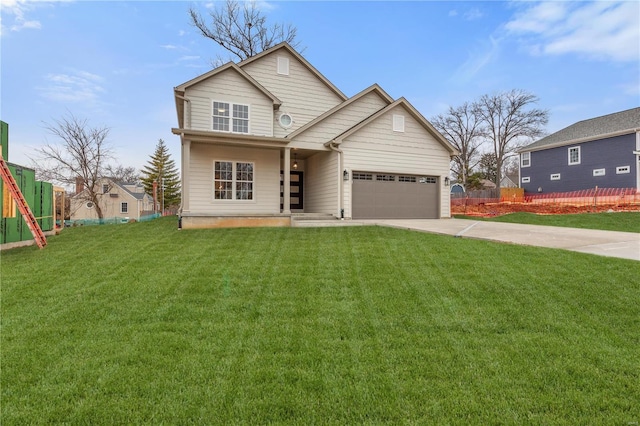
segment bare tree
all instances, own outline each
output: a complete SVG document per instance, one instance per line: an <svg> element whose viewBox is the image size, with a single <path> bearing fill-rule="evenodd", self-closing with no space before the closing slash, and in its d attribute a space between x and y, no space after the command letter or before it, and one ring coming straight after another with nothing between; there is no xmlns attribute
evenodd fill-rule
<svg viewBox="0 0 640 426"><path fill-rule="evenodd" d="M493 153L496 159L496 185L499 186L502 175L503 163L506 157L513 154L519 147L535 138L544 134L544 127L548 122L549 111L530 107L540 100L534 95L521 90L512 90L507 92L491 95L484 95L474 103L474 109L486 130L486 136L493 144Z"/></svg>
<svg viewBox="0 0 640 426"><path fill-rule="evenodd" d="M466 186L468 178L472 171L478 164L480 156L479 149L481 145L484 132L479 118L474 108L466 102L462 105L455 108L450 106L447 113L438 115L432 119L432 123L436 129L448 139L457 149L461 153L452 161L452 170L456 175L458 180Z"/></svg>
<svg viewBox="0 0 640 426"><path fill-rule="evenodd" d="M106 127L90 128L86 119L80 119L70 114L52 124L46 124L46 129L59 140L58 144L48 143L36 149L36 154L40 157L37 162L38 175L45 180L53 181L68 187L79 184L85 189L78 196L82 199L93 203L99 219L103 219L103 213L99 195L100 189L97 184L98 179L104 176L105 164L112 156L112 149L107 140L110 129Z"/></svg>
<svg viewBox="0 0 640 426"><path fill-rule="evenodd" d="M126 183L136 183L140 182L140 175L138 171L135 167L127 167L120 165L108 165L105 169L106 176L111 178L116 181Z"/></svg>
<svg viewBox="0 0 640 426"><path fill-rule="evenodd" d="M240 60L244 60L257 54L281 42L285 41L295 47L299 44L295 40L298 30L292 25L279 24L267 25L267 19L260 9L255 1L228 0L220 6L216 6L209 14L211 21L209 26L202 16L193 6L189 8L190 23L198 29L203 36L211 39L230 52Z"/></svg>

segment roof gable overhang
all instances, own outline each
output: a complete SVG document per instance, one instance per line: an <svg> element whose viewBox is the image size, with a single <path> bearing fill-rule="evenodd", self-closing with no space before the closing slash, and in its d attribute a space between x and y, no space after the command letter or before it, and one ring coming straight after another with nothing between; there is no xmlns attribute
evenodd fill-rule
<svg viewBox="0 0 640 426"><path fill-rule="evenodd" d="M188 88L208 79L212 78L221 73L229 70L236 73L268 98L272 101L274 110L278 109L282 103L277 97L258 82L236 64L232 62L229 62L195 78L175 87L174 90L174 95L178 117L179 128L184 128L184 114L185 92Z"/></svg>
<svg viewBox="0 0 640 426"><path fill-rule="evenodd" d="M260 53L242 61L237 65L241 68L246 65L256 61L279 50L284 50L293 56L305 67L329 88L333 92L344 101L349 98L341 91L313 66L301 55L286 42L283 42L279 44L261 52Z"/></svg>
<svg viewBox="0 0 640 426"><path fill-rule="evenodd" d="M637 128L624 130L600 135L574 139L536 146L531 146L538 143L539 141L535 142L516 151L518 153L541 151L554 148L560 147L601 140L640 132L640 127Z"/></svg>
<svg viewBox="0 0 640 426"><path fill-rule="evenodd" d="M287 135L287 138L292 139L340 111L344 108L356 102L369 93L377 93L388 105L393 103L393 99L377 84L374 84L345 101L339 104L293 132Z"/></svg>
<svg viewBox="0 0 640 426"><path fill-rule="evenodd" d="M435 129L431 123L425 118L403 97L375 113L325 144L326 145L339 145L347 138L356 132L383 115L397 108L403 108L429 133L448 151L450 156L454 156L459 155L459 151L439 132Z"/></svg>

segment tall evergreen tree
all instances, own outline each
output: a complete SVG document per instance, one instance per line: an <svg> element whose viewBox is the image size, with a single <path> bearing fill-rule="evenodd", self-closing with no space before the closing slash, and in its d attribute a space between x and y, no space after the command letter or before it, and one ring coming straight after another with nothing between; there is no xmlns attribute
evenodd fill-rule
<svg viewBox="0 0 640 426"><path fill-rule="evenodd" d="M170 157L167 147L162 139L159 139L154 154L150 156L150 161L145 165L141 171L143 175L141 179L147 193L153 196L153 183L157 182L157 197L159 203L163 204L165 209L175 207L180 204L180 177L174 162Z"/></svg>

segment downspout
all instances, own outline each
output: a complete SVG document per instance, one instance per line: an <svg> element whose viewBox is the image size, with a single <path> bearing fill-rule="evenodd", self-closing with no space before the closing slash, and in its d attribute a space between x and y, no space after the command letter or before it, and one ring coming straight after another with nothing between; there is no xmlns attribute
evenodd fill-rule
<svg viewBox="0 0 640 426"><path fill-rule="evenodd" d="M338 161L338 188L339 204L339 208L340 218L344 220L344 185L342 173L343 167L343 151L337 147L340 145L334 140L331 140L328 145L330 149L338 153L339 160Z"/></svg>

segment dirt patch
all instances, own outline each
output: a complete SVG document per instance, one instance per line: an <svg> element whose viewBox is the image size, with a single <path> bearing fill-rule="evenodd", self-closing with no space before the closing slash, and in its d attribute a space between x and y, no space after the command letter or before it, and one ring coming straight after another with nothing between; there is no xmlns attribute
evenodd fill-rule
<svg viewBox="0 0 640 426"><path fill-rule="evenodd" d="M609 204L587 205L571 205L547 203L545 204L521 203L483 203L483 204L463 206L452 206L452 215L464 215L485 217L498 216L519 212L526 212L544 215L561 214L598 213L612 211L616 212L629 211L640 211L640 205L636 204Z"/></svg>

